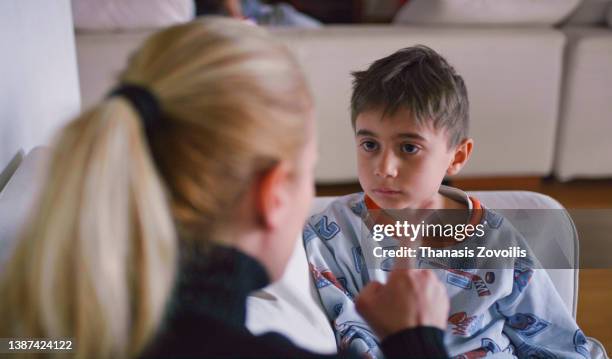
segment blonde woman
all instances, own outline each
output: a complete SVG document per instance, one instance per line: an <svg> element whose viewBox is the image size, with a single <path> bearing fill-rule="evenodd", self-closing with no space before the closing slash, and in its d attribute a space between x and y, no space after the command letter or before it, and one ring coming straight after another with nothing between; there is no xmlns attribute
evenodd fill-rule
<svg viewBox="0 0 612 359"><path fill-rule="evenodd" d="M256 337L244 328L246 294L281 277L313 197L313 168L315 161L315 136L311 97L299 69L285 48L271 39L263 30L229 19L208 19L170 28L151 36L131 59L117 89L108 97L68 125L58 137L50 165L49 176L35 212L7 266L0 285L0 338L73 338L76 358L160 357L169 356L278 357L313 356L277 333ZM448 303L442 287L428 271L397 271L386 285L372 283L357 300L357 308L383 339L382 348L387 356L446 356L440 329L446 326Z"/></svg>

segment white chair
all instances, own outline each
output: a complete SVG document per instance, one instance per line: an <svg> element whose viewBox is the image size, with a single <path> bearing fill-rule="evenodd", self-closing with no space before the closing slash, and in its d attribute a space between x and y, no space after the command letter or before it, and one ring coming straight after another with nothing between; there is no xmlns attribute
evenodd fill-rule
<svg viewBox="0 0 612 359"><path fill-rule="evenodd" d="M314 351L327 353L336 351L336 342L331 326L323 311L313 282L310 276L301 238L298 238L296 248L286 272L280 281L252 295L249 299L247 325L251 331L257 334L272 331L283 333L297 344ZM560 203L548 196L534 192L522 191L485 191L469 193L481 201L486 207L503 210L508 209L563 209ZM546 269L569 311L576 317L578 293L578 269ZM569 236L566 242L575 247L570 251L575 268L578 268L577 234L571 218L567 215L564 229ZM608 358L602 344L594 338L588 338L591 343L591 358ZM315 199L311 213L317 213L332 201L335 197L321 197Z"/></svg>

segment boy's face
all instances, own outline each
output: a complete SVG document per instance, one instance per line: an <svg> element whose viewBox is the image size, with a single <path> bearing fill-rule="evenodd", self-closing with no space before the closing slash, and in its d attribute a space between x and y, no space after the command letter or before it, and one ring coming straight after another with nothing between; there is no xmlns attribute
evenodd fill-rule
<svg viewBox="0 0 612 359"><path fill-rule="evenodd" d="M446 174L454 174L462 167L471 151L471 140L467 140L470 144L469 150L465 158L461 158L460 147L465 146L465 142L456 148L448 148L449 139L447 131L434 129L433 126L418 126L408 109L399 108L394 114L381 119L383 110L371 110L358 114L355 124L359 182L366 193L379 207L387 209L420 208L435 208L439 205L438 192L441 182Z"/></svg>

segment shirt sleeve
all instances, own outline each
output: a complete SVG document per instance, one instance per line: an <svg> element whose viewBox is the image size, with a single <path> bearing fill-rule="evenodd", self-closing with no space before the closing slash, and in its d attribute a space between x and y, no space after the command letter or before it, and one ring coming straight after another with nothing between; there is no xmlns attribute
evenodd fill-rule
<svg viewBox="0 0 612 359"><path fill-rule="evenodd" d="M371 358L383 358L379 340L365 321L357 312L354 304L354 300L361 285L355 279L356 273L349 273L341 268L360 266L358 257L353 263L343 263L338 258L348 258L359 255L358 250L350 245L342 245L332 246L330 241L341 241L346 244L339 227L334 221L327 216L322 216L313 223L307 223L303 233L304 244L311 273L322 305L328 318L332 324L340 352L351 352ZM365 265L357 270L365 271Z"/></svg>
<svg viewBox="0 0 612 359"><path fill-rule="evenodd" d="M410 359L415 358L428 358L435 359L440 358L445 359L449 358L443 342L444 332L438 328L430 327L418 327L403 330L384 339L381 345L382 351L387 359L402 358ZM326 359L343 358L364 359L363 354L347 351L338 354L328 355L318 354L304 350L296 346L287 338L277 333L268 333L256 338L261 343L265 343L266 349L261 349L257 351L250 350L250 354L254 356L260 356L312 358Z"/></svg>
<svg viewBox="0 0 612 359"><path fill-rule="evenodd" d="M417 328L408 329L392 335L384 339L381 344L382 351L387 359L400 358L448 358L448 354L443 343L444 341L444 332L440 329L433 327L415 327Z"/></svg>
<svg viewBox="0 0 612 359"><path fill-rule="evenodd" d="M561 299L545 269L534 269L530 266L520 262L514 269L514 278L512 294L497 302L497 308L500 314L505 318L504 331L514 345L519 358L537 357L542 358L590 358L587 340L585 336Z"/></svg>

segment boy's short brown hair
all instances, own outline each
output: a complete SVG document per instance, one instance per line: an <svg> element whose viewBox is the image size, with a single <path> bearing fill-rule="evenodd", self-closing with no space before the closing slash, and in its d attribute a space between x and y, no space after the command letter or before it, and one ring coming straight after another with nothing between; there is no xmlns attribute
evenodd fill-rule
<svg viewBox="0 0 612 359"><path fill-rule="evenodd" d="M351 120L354 129L357 116L364 111L375 109L382 109L384 116L391 115L400 108L406 108L411 111L416 121L421 124L431 121L435 129L446 129L449 134L449 146L455 146L467 137L469 124L469 106L466 86L462 78L443 57L430 48L423 45L418 45L413 47L404 48L387 57L375 61L367 70L353 72L353 93L351 99Z"/></svg>

